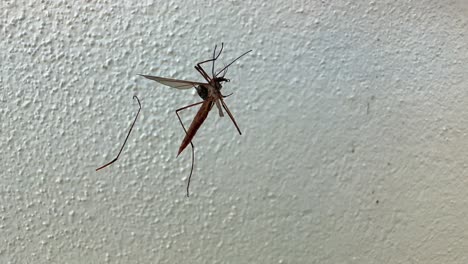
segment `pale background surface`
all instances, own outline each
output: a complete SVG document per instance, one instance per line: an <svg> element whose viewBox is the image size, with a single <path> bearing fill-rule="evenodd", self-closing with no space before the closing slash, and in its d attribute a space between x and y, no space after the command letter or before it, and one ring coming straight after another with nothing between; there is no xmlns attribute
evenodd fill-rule
<svg viewBox="0 0 468 264"><path fill-rule="evenodd" d="M1 60L0 130L0 263L468 263L468 9L464 1L353 1L236 1L98 1L29 1L0 1L0 48ZM183 134L173 110L200 100L192 91L176 91L135 75L141 73L201 81L193 67L197 61L209 58L215 43L226 42L223 63L250 49L255 50L231 67L224 93L235 92L227 101L244 134L240 137L227 117L222 119L213 111L195 139L197 154L190 199L185 197L185 185L190 166L190 150L175 158ZM142 100L143 110L120 162L98 173L95 168L114 158L137 109L133 94ZM188 124L195 113L195 109L181 114Z"/></svg>

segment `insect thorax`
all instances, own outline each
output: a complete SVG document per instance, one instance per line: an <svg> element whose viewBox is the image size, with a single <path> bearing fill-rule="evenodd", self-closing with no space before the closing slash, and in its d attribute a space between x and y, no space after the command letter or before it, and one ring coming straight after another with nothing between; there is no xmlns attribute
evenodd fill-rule
<svg viewBox="0 0 468 264"><path fill-rule="evenodd" d="M208 98L209 93L208 88L202 85L198 85L200 86L196 86L195 89L196 89L199 96L204 100Z"/></svg>
<svg viewBox="0 0 468 264"><path fill-rule="evenodd" d="M209 84L205 85L200 85L195 87L199 96L204 100L208 98L210 96L220 96L220 90L222 89L222 85L221 82L225 82L230 80L223 78L225 77L217 77L212 80L211 80Z"/></svg>

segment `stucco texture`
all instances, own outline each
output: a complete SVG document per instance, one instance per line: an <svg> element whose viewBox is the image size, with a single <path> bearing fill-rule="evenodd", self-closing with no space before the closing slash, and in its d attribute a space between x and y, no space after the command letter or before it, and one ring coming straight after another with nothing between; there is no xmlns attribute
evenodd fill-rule
<svg viewBox="0 0 468 264"><path fill-rule="evenodd" d="M0 148L0 263L361 263L468 263L468 9L464 0L330 1L237 1L57 1L7 1L0 2ZM194 139L196 158L190 198L185 197L185 185L190 169L190 149L175 157L184 134L174 110L200 100L194 90L175 90L136 75L145 74L199 81L203 80L192 66L210 57L215 44L226 43L218 64L219 68L250 48L254 50L230 67L223 93L233 95L225 99L244 134L239 135L227 116L220 118L214 108ZM114 158L139 107L132 96L137 95L143 104L140 117L118 162L96 173L95 169ZM188 126L198 107L180 113Z"/></svg>

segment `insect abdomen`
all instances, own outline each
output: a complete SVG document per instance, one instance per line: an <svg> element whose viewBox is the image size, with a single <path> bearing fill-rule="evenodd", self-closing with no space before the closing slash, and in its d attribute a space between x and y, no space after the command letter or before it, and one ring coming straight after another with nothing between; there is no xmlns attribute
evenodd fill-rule
<svg viewBox="0 0 468 264"><path fill-rule="evenodd" d="M177 156L178 155L183 151L192 140L197 131L200 127L207 117L209 112L211 109L213 102L210 100L207 101L204 101L202 105L198 111L191 124L180 146L178 152Z"/></svg>

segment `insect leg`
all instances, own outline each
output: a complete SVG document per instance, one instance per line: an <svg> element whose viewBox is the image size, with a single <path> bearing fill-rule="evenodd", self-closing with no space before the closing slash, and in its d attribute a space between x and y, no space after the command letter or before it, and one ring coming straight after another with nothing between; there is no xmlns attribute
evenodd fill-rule
<svg viewBox="0 0 468 264"><path fill-rule="evenodd" d="M226 69L236 61L245 55L252 51L253 50L250 50L246 52L241 55L232 61L226 66L222 69L215 74L217 75L213 75L213 78L217 76L223 71Z"/></svg>
<svg viewBox="0 0 468 264"><path fill-rule="evenodd" d="M100 170L110 165L116 161L117 161L126 143L133 128L139 115L141 109L141 105L140 101L137 96L133 96L134 99L136 99L139 105L139 108L134 120L124 141L124 142L117 156L110 162L96 169L96 171Z"/></svg>
<svg viewBox="0 0 468 264"><path fill-rule="evenodd" d="M222 95L223 98L226 98L232 95L234 93L231 93L227 95Z"/></svg>
<svg viewBox="0 0 468 264"><path fill-rule="evenodd" d="M222 99L221 97L220 100L223 107L226 111L233 122L238 131L241 136L242 134L233 116L227 106Z"/></svg>
<svg viewBox="0 0 468 264"><path fill-rule="evenodd" d="M192 162L190 174L188 180L186 189L187 195L188 198L189 196L189 189L191 178L193 172L194 164L194 146L192 142L190 142L192 149ZM203 103L205 101L203 101L193 104L180 108L175 111L180 123L184 130L187 135L187 131L180 117L178 112L182 110L187 109L189 108Z"/></svg>
<svg viewBox="0 0 468 264"><path fill-rule="evenodd" d="M224 78L228 70L228 68L225 68L225 69L222 76L220 77ZM215 76L214 73L213 76Z"/></svg>
<svg viewBox="0 0 468 264"><path fill-rule="evenodd" d="M180 116L179 116L178 112L192 107L203 103L205 101L201 101L201 102L196 103L186 106L183 107L178 109L175 111L177 116L178 116L180 122L186 134L187 132L187 131L181 120Z"/></svg>
<svg viewBox="0 0 468 264"><path fill-rule="evenodd" d="M220 55L223 50L224 45L225 44L221 43L221 47L219 52L215 57L217 47L216 44L213 54L213 58L208 60L207 60L197 63L197 66L195 66L195 70L196 68L209 83L211 79L206 72L201 66L201 64L207 63L209 62L213 62L212 69L213 74L214 72L214 62L218 59ZM208 76L208 80L207 78ZM214 78L214 75L213 76Z"/></svg>
<svg viewBox="0 0 468 264"><path fill-rule="evenodd" d="M200 67L198 66L193 67L199 72L208 83L211 83L211 79L207 73Z"/></svg>
<svg viewBox="0 0 468 264"><path fill-rule="evenodd" d="M223 43L221 43L221 48L217 56L216 55L216 50L217 46L215 44L215 47L213 51L213 55L212 70L212 75L214 79L215 73L214 75L215 62L216 60L220 55L223 49Z"/></svg>
<svg viewBox="0 0 468 264"><path fill-rule="evenodd" d="M217 47L215 44L215 48L213 54L213 58L211 59L206 60L198 63L197 64L199 67L202 64L209 62L214 61L218 59L220 55L223 50L223 42L221 45L221 48L218 54L215 56L216 51Z"/></svg>

